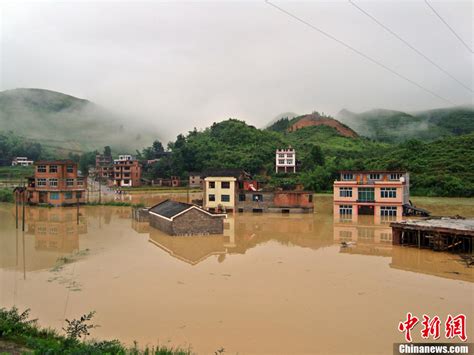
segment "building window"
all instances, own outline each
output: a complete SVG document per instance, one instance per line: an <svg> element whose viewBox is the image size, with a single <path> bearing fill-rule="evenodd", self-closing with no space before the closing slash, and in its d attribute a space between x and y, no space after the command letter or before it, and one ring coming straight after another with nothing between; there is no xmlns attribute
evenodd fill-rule
<svg viewBox="0 0 474 355"><path fill-rule="evenodd" d="M209 187L210 189L214 189L215 187L215 182L214 181L210 181L209 183Z"/></svg>
<svg viewBox="0 0 474 355"><path fill-rule="evenodd" d="M230 187L230 182L221 182L221 188L224 189L229 189Z"/></svg>
<svg viewBox="0 0 474 355"><path fill-rule="evenodd" d="M215 195L213 194L209 194L208 200L212 202L216 201L215 200Z"/></svg>
<svg viewBox="0 0 474 355"><path fill-rule="evenodd" d="M353 174L351 173L343 173L342 176L342 180L353 180Z"/></svg>
<svg viewBox="0 0 474 355"><path fill-rule="evenodd" d="M340 240L348 241L352 240L352 231L346 231L342 230L344 231L339 231L339 236Z"/></svg>
<svg viewBox="0 0 474 355"><path fill-rule="evenodd" d="M289 153L287 154L287 158L292 158L293 156L293 154Z"/></svg>
<svg viewBox="0 0 474 355"><path fill-rule="evenodd" d="M246 201L246 197L245 194L239 194L239 201L241 202Z"/></svg>
<svg viewBox="0 0 474 355"><path fill-rule="evenodd" d="M74 171L74 166L72 165L67 165L67 173L73 173Z"/></svg>
<svg viewBox="0 0 474 355"><path fill-rule="evenodd" d="M59 193L57 192L51 192L50 195L50 199L53 200L59 200Z"/></svg>
<svg viewBox="0 0 474 355"><path fill-rule="evenodd" d="M374 241L374 230L369 228L359 228L358 231L358 239L369 241Z"/></svg>
<svg viewBox="0 0 474 355"><path fill-rule="evenodd" d="M372 180L380 180L381 176L379 173L372 173L370 174L369 175L369 179Z"/></svg>
<svg viewBox="0 0 474 355"><path fill-rule="evenodd" d="M283 165L285 162L285 160L283 159L279 159L278 162L278 164Z"/></svg>
<svg viewBox="0 0 474 355"><path fill-rule="evenodd" d="M81 186L85 183L84 182L83 180L79 180L78 178L77 183L78 184L76 185Z"/></svg>
<svg viewBox="0 0 474 355"><path fill-rule="evenodd" d="M65 199L72 199L73 197L73 193L71 192L66 192L65 195Z"/></svg>
<svg viewBox="0 0 474 355"><path fill-rule="evenodd" d="M74 179L66 179L66 185L69 186L74 186Z"/></svg>
<svg viewBox="0 0 474 355"><path fill-rule="evenodd" d="M38 188L40 186L46 186L46 179L44 178L41 178L37 179L37 184Z"/></svg>
<svg viewBox="0 0 474 355"><path fill-rule="evenodd" d="M396 188L381 188L380 198L396 198Z"/></svg>
<svg viewBox="0 0 474 355"><path fill-rule="evenodd" d="M129 179L125 179L124 182L124 184L129 184L130 182L130 180Z"/></svg>
<svg viewBox="0 0 474 355"><path fill-rule="evenodd" d="M252 197L252 201L257 202L263 202L263 195L261 194L253 194Z"/></svg>
<svg viewBox="0 0 474 355"><path fill-rule="evenodd" d="M397 207L395 206L381 206L380 209L380 214L381 216L385 216L396 217L397 215Z"/></svg>
<svg viewBox="0 0 474 355"><path fill-rule="evenodd" d="M340 197L352 197L352 188L350 187L342 187L339 189L339 193Z"/></svg>
<svg viewBox="0 0 474 355"><path fill-rule="evenodd" d="M278 154L279 158L283 158L286 156L283 154Z"/></svg>
<svg viewBox="0 0 474 355"><path fill-rule="evenodd" d="M308 195L308 200L309 202L313 202L313 195L311 194Z"/></svg>
<svg viewBox="0 0 474 355"><path fill-rule="evenodd" d="M380 236L380 241L382 242L391 243L392 241L392 234L390 233L381 233Z"/></svg>
<svg viewBox="0 0 474 355"><path fill-rule="evenodd" d="M53 187L57 187L58 185L58 179L49 179L49 186Z"/></svg>
<svg viewBox="0 0 474 355"><path fill-rule="evenodd" d="M49 172L52 173L57 173L58 169L57 165L52 165L50 166L49 167Z"/></svg>
<svg viewBox="0 0 474 355"><path fill-rule="evenodd" d="M46 173L46 166L44 165L38 165L37 168L37 172L40 173Z"/></svg>
<svg viewBox="0 0 474 355"><path fill-rule="evenodd" d="M352 205L340 205L339 208L339 213L342 215L352 215Z"/></svg>
<svg viewBox="0 0 474 355"><path fill-rule="evenodd" d="M292 159L288 159L287 162L287 164L292 165L293 164L293 160Z"/></svg>
<svg viewBox="0 0 474 355"><path fill-rule="evenodd" d="M403 174L401 173L391 173L389 178L391 179L389 180L400 180L400 178L401 178Z"/></svg>
<svg viewBox="0 0 474 355"><path fill-rule="evenodd" d="M221 195L221 202L230 202L230 195Z"/></svg>
<svg viewBox="0 0 474 355"><path fill-rule="evenodd" d="M372 202L375 200L374 193L374 188L358 188L358 201L363 202Z"/></svg>

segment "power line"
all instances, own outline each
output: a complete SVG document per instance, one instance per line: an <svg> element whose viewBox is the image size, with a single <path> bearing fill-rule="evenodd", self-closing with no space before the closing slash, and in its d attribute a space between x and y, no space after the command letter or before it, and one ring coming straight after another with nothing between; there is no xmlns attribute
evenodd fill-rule
<svg viewBox="0 0 474 355"><path fill-rule="evenodd" d="M464 46L470 53L474 53L473 51L464 41L454 30L441 16L432 6L427 0L425 0L426 5L434 12L436 16L440 19Z"/></svg>
<svg viewBox="0 0 474 355"><path fill-rule="evenodd" d="M422 57L438 69L455 81L463 87L472 93L473 91L471 88L456 78L424 54L408 42L405 40L392 30L386 26L373 16L367 12L353 1L352 0L348 0L348 2L372 20L391 34L402 42L416 53Z"/></svg>
<svg viewBox="0 0 474 355"><path fill-rule="evenodd" d="M349 49L364 58L388 71L402 79L421 89L438 98L454 106L453 102L424 87L416 82L401 74L397 72L393 69L385 65L379 61L367 55L362 52L339 39L309 23L293 14L276 5L272 3L268 0L265 0L266 3L272 6L287 15L304 24L314 30L318 32Z"/></svg>

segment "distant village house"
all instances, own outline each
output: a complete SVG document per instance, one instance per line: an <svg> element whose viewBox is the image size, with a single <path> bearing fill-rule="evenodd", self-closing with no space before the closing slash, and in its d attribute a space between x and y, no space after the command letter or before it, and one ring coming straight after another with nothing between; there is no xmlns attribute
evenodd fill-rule
<svg viewBox="0 0 474 355"><path fill-rule="evenodd" d="M28 158L26 157L15 157L12 161L11 165L14 166L30 166L34 164L34 161L32 160L28 160Z"/></svg>
<svg viewBox="0 0 474 355"><path fill-rule="evenodd" d="M131 155L119 155L119 158L114 160L113 165L113 170L112 185L118 187L134 187L141 186L141 181L142 169L140 164L138 160L134 159Z"/></svg>
<svg viewBox="0 0 474 355"><path fill-rule="evenodd" d="M201 178L201 173L193 172L189 172L189 179L188 186L191 188L202 188L203 186L204 181L202 177Z"/></svg>

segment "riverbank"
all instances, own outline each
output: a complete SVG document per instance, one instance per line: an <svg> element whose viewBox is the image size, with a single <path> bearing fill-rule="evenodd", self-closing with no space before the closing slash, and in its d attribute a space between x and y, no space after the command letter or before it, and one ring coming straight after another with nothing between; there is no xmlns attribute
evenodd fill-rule
<svg viewBox="0 0 474 355"><path fill-rule="evenodd" d="M131 348L126 347L117 340L107 341L92 340L88 341L80 339L88 334L89 329L98 327L88 323L88 319L87 315L82 317L78 320L65 321L68 325L65 331L67 335L62 335L55 331L47 328L40 327L37 321L29 318L29 310L20 313L18 309L14 307L8 310L4 308L0 308L0 353L19 354L29 353L78 354L132 354L136 355L143 354L170 355L188 355L192 354L190 349L184 349L161 346L153 347L148 347L141 349L136 345Z"/></svg>

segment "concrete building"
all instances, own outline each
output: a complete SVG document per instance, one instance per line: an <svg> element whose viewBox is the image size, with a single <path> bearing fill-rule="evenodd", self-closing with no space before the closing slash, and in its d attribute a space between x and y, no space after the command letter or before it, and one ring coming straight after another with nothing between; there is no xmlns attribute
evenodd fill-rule
<svg viewBox="0 0 474 355"><path fill-rule="evenodd" d="M77 164L70 160L59 160L55 161L39 161L35 163L35 173L34 177L29 178L27 190L28 192L28 202L31 204L47 204L55 206L60 206L76 204L77 202L81 203L85 203L86 199L86 194L87 182L85 178L78 175Z"/></svg>
<svg viewBox="0 0 474 355"><path fill-rule="evenodd" d="M285 149L277 149L276 152L275 164L276 168L276 173L296 173L296 154L295 149L290 147Z"/></svg>
<svg viewBox="0 0 474 355"><path fill-rule="evenodd" d="M201 173L195 172L189 172L189 187L192 188L202 188L203 186L204 181L202 177L201 178Z"/></svg>
<svg viewBox="0 0 474 355"><path fill-rule="evenodd" d="M264 212L287 213L311 213L314 211L313 192L309 191L262 191L242 190L242 189L238 191L238 196L236 204L236 210L239 212Z"/></svg>
<svg viewBox="0 0 474 355"><path fill-rule="evenodd" d="M197 235L217 234L222 235L224 230L223 220L226 218L226 214L215 214L207 211L195 205L169 200L165 200L149 209L149 221L151 226L173 236L182 235L190 236Z"/></svg>
<svg viewBox="0 0 474 355"><path fill-rule="evenodd" d="M12 161L11 165L14 166L30 166L34 164L34 161L32 160L28 160L28 158L26 157L15 157Z"/></svg>
<svg viewBox="0 0 474 355"><path fill-rule="evenodd" d="M119 155L119 158L114 160L113 165L113 172L112 183L111 185L119 187L132 187L141 186L141 179L142 169L140 164L138 160L134 159L131 155Z"/></svg>
<svg viewBox="0 0 474 355"><path fill-rule="evenodd" d="M334 181L334 216L343 219L349 219L357 222L357 215L373 215L382 219L393 217L402 216L404 212L404 205L409 205L409 174L405 171L341 171L339 174L339 180Z"/></svg>
<svg viewBox="0 0 474 355"><path fill-rule="evenodd" d="M96 156L95 167L96 178L100 179L102 181L106 181L110 178L113 178L113 174L114 170L113 161L111 156L107 156L102 154L97 154Z"/></svg>
<svg viewBox="0 0 474 355"><path fill-rule="evenodd" d="M203 186L204 191L203 194L203 208L210 211L224 211L226 212L235 210L235 204L236 192L239 187L239 181L244 180L246 173L239 169L211 169L203 172L202 177L204 181Z"/></svg>
<svg viewBox="0 0 474 355"><path fill-rule="evenodd" d="M203 207L208 210L215 211L233 211L235 208L235 195L237 178L230 176L213 176L204 178L204 192Z"/></svg>

